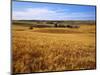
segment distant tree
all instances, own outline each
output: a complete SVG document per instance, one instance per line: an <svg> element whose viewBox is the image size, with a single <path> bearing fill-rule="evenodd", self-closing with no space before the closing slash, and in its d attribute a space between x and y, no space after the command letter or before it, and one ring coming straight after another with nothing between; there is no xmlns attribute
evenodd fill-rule
<svg viewBox="0 0 100 75"><path fill-rule="evenodd" d="M33 29L33 26L30 26L29 29Z"/></svg>
<svg viewBox="0 0 100 75"><path fill-rule="evenodd" d="M45 23L49 24L53 24L53 22L51 21L49 21Z"/></svg>
<svg viewBox="0 0 100 75"><path fill-rule="evenodd" d="M58 27L57 23L55 23L55 27Z"/></svg>
<svg viewBox="0 0 100 75"><path fill-rule="evenodd" d="M72 28L79 28L81 26L75 25L68 25L65 27Z"/></svg>

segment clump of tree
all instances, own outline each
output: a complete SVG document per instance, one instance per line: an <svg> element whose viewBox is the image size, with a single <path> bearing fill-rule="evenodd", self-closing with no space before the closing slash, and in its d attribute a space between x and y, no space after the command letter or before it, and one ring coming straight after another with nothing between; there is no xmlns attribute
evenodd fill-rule
<svg viewBox="0 0 100 75"><path fill-rule="evenodd" d="M68 28L79 28L81 26L77 25L67 25Z"/></svg>
<svg viewBox="0 0 100 75"><path fill-rule="evenodd" d="M57 22L54 22L54 27L58 27L58 26Z"/></svg>
<svg viewBox="0 0 100 75"><path fill-rule="evenodd" d="M29 29L32 30L33 28L33 26L30 26Z"/></svg>

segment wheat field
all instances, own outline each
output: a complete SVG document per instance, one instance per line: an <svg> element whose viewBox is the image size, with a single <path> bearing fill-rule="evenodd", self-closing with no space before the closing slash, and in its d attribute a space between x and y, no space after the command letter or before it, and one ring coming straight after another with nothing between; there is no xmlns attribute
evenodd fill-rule
<svg viewBox="0 0 100 75"><path fill-rule="evenodd" d="M13 25L12 28L12 63L13 73L20 73L41 72L58 71L78 70L91 69L95 69L96 67L96 36L95 38L96 34L95 25L81 25L81 27L77 29L78 28L34 28L31 30L27 27L15 25Z"/></svg>

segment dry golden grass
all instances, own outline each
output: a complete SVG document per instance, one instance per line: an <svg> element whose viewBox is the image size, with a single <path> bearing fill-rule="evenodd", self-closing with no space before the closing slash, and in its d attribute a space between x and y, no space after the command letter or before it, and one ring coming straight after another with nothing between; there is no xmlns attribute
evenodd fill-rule
<svg viewBox="0 0 100 75"><path fill-rule="evenodd" d="M79 29L63 28L34 28L33 30L29 30L28 27L14 26L13 24L12 29L12 35L13 59L13 72L16 73L22 73L39 72L54 71L71 70L88 69L95 69L96 67L96 60L95 62L96 57L95 40L95 25L90 26L88 25L82 25Z"/></svg>

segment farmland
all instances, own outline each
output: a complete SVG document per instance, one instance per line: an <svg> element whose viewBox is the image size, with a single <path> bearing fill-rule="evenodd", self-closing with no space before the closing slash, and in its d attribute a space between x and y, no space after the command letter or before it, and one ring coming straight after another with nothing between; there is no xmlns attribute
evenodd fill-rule
<svg viewBox="0 0 100 75"><path fill-rule="evenodd" d="M66 28L61 27L48 27L42 28L34 27L31 29L29 29L30 26L35 25L38 23L42 24L46 24L46 22L35 22L33 23L29 21L30 22L26 23L27 21L23 24L24 23L14 22L12 25L12 63L13 73L22 73L39 72L58 71L62 71L67 70L65 71L72 70L78 70L91 69L95 69L96 67L96 30L96 26L94 22L79 22L81 21L75 22L70 22L67 24L77 24L81 27L77 28L72 28L64 27ZM60 24L62 24L66 25L68 21L66 23L64 22L60 22ZM53 23L50 22L46 25L51 25L53 26Z"/></svg>

